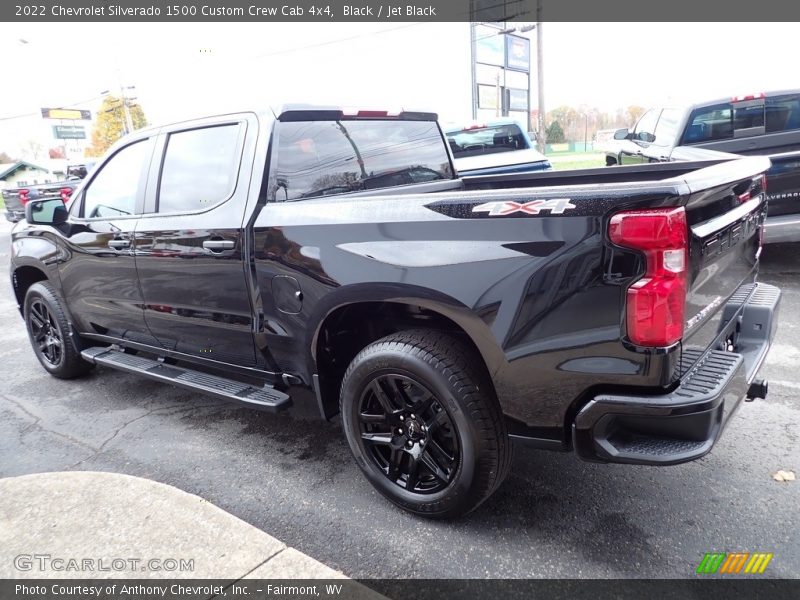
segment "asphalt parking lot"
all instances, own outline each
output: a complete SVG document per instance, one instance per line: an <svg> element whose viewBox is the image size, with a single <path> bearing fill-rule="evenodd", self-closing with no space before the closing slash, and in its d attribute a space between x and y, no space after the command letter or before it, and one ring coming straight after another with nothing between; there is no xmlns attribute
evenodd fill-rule
<svg viewBox="0 0 800 600"><path fill-rule="evenodd" d="M389 504L371 488L352 461L339 426L286 414L274 416L230 406L171 387L102 368L77 381L60 381L48 376L36 361L7 283L0 294L0 477L60 470L114 471L157 480L198 495L351 577L517 577L692 577L704 553L714 551L771 552L775 554L765 576L800 577L800 541L796 522L800 509L800 481L779 483L770 476L779 469L800 471L800 251L790 246L766 248L762 261L761 280L783 287L780 329L762 373L770 382L770 399L744 405L713 452L696 463L662 468L587 464L571 456L518 447L511 475L502 488L470 517L452 522L431 522L409 516ZM0 278L7 282L9 242L8 226L0 225Z"/></svg>

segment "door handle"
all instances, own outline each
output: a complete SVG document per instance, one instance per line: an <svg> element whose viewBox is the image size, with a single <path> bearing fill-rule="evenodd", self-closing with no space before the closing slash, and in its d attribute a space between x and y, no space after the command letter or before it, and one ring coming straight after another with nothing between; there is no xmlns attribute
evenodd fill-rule
<svg viewBox="0 0 800 600"><path fill-rule="evenodd" d="M220 252L220 251L233 249L235 246L235 242L231 240L207 240L202 243L203 248L215 252Z"/></svg>
<svg viewBox="0 0 800 600"><path fill-rule="evenodd" d="M115 239L108 242L108 246L113 249L125 249L130 247L130 240L119 239Z"/></svg>

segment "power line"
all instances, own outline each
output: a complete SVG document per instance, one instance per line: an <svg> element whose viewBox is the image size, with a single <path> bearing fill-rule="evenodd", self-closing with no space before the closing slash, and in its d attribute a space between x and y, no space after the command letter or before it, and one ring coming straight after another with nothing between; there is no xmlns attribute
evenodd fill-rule
<svg viewBox="0 0 800 600"><path fill-rule="evenodd" d="M35 112L27 113L3 117L0 117L0 121L4 121L17 119L40 115L41 114L40 110ZM103 95L94 97L64 105L58 108L71 108L83 104L97 100L103 97Z"/></svg>
<svg viewBox="0 0 800 600"><path fill-rule="evenodd" d="M248 59L256 59L286 54L332 45L354 40L378 35L421 25L428 24L427 22L416 22L391 28L384 29L337 39L327 41L309 45L291 48L255 55L249 56Z"/></svg>

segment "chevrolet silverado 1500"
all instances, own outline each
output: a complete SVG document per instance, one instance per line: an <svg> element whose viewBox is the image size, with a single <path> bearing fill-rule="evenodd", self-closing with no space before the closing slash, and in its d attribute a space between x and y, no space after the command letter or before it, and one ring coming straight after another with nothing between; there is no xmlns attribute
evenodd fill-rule
<svg viewBox="0 0 800 600"><path fill-rule="evenodd" d="M287 107L276 112L232 114L134 132L119 142L76 190L68 210L58 198L31 201L12 234L12 285L37 359L53 377L71 378L87 374L94 365L117 369L268 411L309 402L325 420L338 415L358 467L380 492L399 506L423 516L448 517L471 511L496 490L509 471L512 439L547 449L571 451L586 460L663 466L693 460L707 454L744 398L766 397L767 384L756 377L775 331L780 290L756 281L766 203L763 186L767 158L744 158L704 168L686 161L625 168L459 178L435 114Z"/></svg>

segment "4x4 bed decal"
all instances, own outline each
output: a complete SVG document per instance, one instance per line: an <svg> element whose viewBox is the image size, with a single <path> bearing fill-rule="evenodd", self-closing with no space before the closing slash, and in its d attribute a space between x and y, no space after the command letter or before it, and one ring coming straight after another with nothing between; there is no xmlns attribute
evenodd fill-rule
<svg viewBox="0 0 800 600"><path fill-rule="evenodd" d="M488 216L503 216L519 212L533 215L537 215L543 210L549 210L551 214L562 214L566 211L577 207L569 201L571 199L552 199L550 200L535 200L522 203L511 201L498 201L485 203L474 207L471 212L488 212Z"/></svg>

